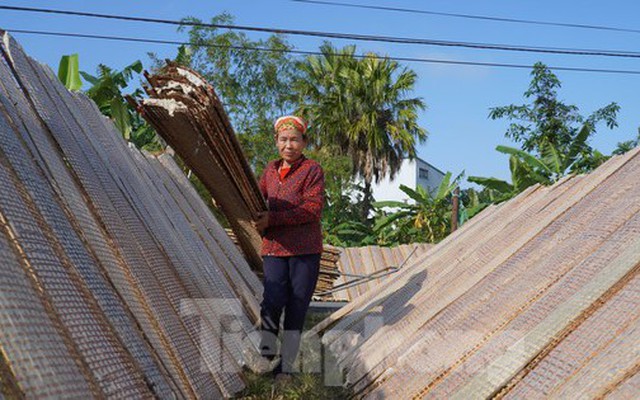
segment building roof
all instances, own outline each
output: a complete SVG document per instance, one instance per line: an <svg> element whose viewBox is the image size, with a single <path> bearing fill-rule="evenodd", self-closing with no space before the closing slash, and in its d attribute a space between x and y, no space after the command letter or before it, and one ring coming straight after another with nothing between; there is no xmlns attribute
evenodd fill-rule
<svg viewBox="0 0 640 400"><path fill-rule="evenodd" d="M420 161L426 164L431 168L435 170L443 175L445 175L445 173L438 168L433 165L430 163L421 158L416 156L415 158Z"/></svg>

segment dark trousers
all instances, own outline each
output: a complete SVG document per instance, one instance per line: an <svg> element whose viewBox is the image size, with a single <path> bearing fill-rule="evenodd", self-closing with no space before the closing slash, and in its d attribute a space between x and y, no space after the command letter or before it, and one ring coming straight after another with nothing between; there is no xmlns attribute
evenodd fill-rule
<svg viewBox="0 0 640 400"><path fill-rule="evenodd" d="M306 315L318 277L320 262L320 254L283 257L264 256L264 292L261 307L262 330L261 347L262 355L271 359L277 355L277 340L281 316L284 310L284 330L281 348L281 363L275 372L292 372L294 363L299 349L301 333Z"/></svg>

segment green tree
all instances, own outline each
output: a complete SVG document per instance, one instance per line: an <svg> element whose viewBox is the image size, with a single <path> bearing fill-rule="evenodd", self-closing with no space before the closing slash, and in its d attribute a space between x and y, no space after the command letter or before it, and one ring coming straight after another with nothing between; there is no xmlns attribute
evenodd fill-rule
<svg viewBox="0 0 640 400"><path fill-rule="evenodd" d="M517 155L510 153L505 146L498 146L497 150L510 155L509 160L509 166L511 174L511 183L494 177L488 177L472 176L468 177L468 181L483 186L487 196L486 200L491 203L499 203L515 196L523 191L530 186L539 183L548 183L549 181L547 177L539 173L535 167ZM521 150L508 148L517 152L521 152ZM527 152L522 152L529 156ZM529 157L525 159L531 161Z"/></svg>
<svg viewBox="0 0 640 400"><path fill-rule="evenodd" d="M491 109L489 116L493 119L505 118L514 121L509 127L505 135L521 145L521 149L499 145L496 150L510 156L509 161L511 176L511 183L495 178L472 176L467 179L471 182L482 185L485 189L497 194L495 202L503 201L513 197L535 183L546 185L554 183L564 176L571 173L585 173L593 170L609 158L589 145L589 140L596 132L596 125L603 121L610 130L618 125L616 121L619 105L612 103L596 111L587 117L580 116L578 106L565 104L557 99L557 91L561 86L559 79L543 63L536 63L531 74L532 78L529 88L524 94L525 98L532 98L532 103L524 105L511 105Z"/></svg>
<svg viewBox="0 0 640 400"><path fill-rule="evenodd" d="M588 144L588 140L596 131L596 127L599 122L603 122L611 129L617 126L617 114L620 108L615 101L597 110L587 117L580 115L578 107L574 105L568 105L559 100L557 91L561 88L561 83L557 76L543 63L538 62L534 66L531 74L532 79L528 89L524 94L525 99L532 99L529 104L498 107L491 109L489 115L491 119L506 119L513 121L504 135L520 144L522 150L538 154L542 154L549 145L561 153L566 153L575 143L578 135L587 129L587 140L582 141L583 146L580 150L580 155L586 158L594 151Z"/></svg>
<svg viewBox="0 0 640 400"><path fill-rule="evenodd" d="M452 213L451 199L453 191L457 188L462 175L462 173L452 181L450 172L447 172L437 190L432 193L419 186L413 189L401 184L400 189L411 198L412 202L386 201L380 201L373 204L378 211L384 208L391 208L395 210L376 219L373 229L378 235L385 233L382 238L390 244L398 244L416 242L423 242L436 243L445 238L450 232Z"/></svg>
<svg viewBox="0 0 640 400"><path fill-rule="evenodd" d="M585 143L591 131L586 123L569 146L567 152L560 152L554 145L549 142L541 149L541 155L537 156L520 149L504 146L497 146L496 150L502 153L510 155L511 184L496 178L488 178L472 176L467 179L471 182L479 184L500 194L496 201L503 201L513 197L534 184L551 185L569 173L592 169L606 160L606 156L595 150L586 156L582 151L585 147Z"/></svg>
<svg viewBox="0 0 640 400"><path fill-rule="evenodd" d="M326 145L307 152L309 157L319 162L323 167L325 178L325 205L322 215L322 220L325 242L339 246L346 245L339 233L344 223L351 221L359 221L362 213L360 200L362 192L362 188L354 182L351 161L348 156L336 155L338 153L332 146Z"/></svg>
<svg viewBox="0 0 640 400"><path fill-rule="evenodd" d="M371 187L374 180L378 182L388 174L392 179L398 171L404 158L412 158L416 156L415 146L426 139L427 133L417 122L419 111L426 108L421 98L408 97L414 88L417 77L414 71L402 67L396 62L369 52L362 60L355 57L355 46L348 46L342 49L337 49L325 42L320 48L322 55L308 57L297 65L302 73L295 81L295 91L299 100L299 111L311 121L316 135L316 143L320 145L327 143L336 145L341 154L349 156L352 161L354 172L364 180L363 218L367 217L371 209Z"/></svg>
<svg viewBox="0 0 640 400"><path fill-rule="evenodd" d="M632 149L636 147L640 144L640 128L638 128L637 135L635 139L617 143L616 149L613 152L614 155L618 155L623 154Z"/></svg>
<svg viewBox="0 0 640 400"><path fill-rule="evenodd" d="M142 63L138 60L119 71L113 69L103 64L98 65L96 77L81 70L82 77L92 85L85 93L94 101L102 113L112 119L124 138L134 144L139 148L151 151L158 151L164 149L164 144L157 135L155 131L125 99L127 95L137 99L141 98L143 94L141 89L137 88L128 94L124 92L130 85L132 80L142 72L143 68Z"/></svg>
<svg viewBox="0 0 640 400"><path fill-rule="evenodd" d="M102 114L112 119L115 125L125 139L135 144L138 148L150 151L158 151L163 149L164 145L152 128L125 99L126 95L139 99L142 95L142 91L139 87L128 94L124 93L135 77L140 74L143 68L142 63L138 60L127 66L120 71L115 70L103 64L98 64L96 76L79 70L78 55L74 54L69 56L61 56L58 78L71 90L80 90L82 86L81 76L92 86L84 92L95 102Z"/></svg>
<svg viewBox="0 0 640 400"><path fill-rule="evenodd" d="M80 90L82 86L82 81L80 77L79 70L79 58L78 54L72 54L70 55L63 55L59 63L58 76L59 80L64 84L67 89L74 91Z"/></svg>
<svg viewBox="0 0 640 400"><path fill-rule="evenodd" d="M489 205L495 203L498 193L492 189L484 188L479 191L473 188L465 188L460 191L460 204L464 205L464 209L466 210L466 220L470 219L486 208ZM462 225L462 218L459 223Z"/></svg>
<svg viewBox="0 0 640 400"><path fill-rule="evenodd" d="M180 31L188 31L190 42L188 59L190 66L204 76L215 89L224 104L248 159L259 175L269 160L277 156L273 140L273 121L278 117L288 113L294 108L293 98L291 92L291 82L296 73L293 59L288 52L292 47L282 35L272 35L263 40L252 40L243 33L204 26L185 25L180 27ZM224 13L210 19L212 24L232 24L235 20L230 14ZM185 23L202 23L198 18L184 18Z"/></svg>

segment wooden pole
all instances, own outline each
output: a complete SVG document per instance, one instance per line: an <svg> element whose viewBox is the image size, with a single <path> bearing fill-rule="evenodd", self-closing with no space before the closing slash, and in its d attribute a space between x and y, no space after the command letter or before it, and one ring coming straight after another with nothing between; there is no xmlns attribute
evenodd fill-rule
<svg viewBox="0 0 640 400"><path fill-rule="evenodd" d="M456 187L453 192L452 203L452 209L451 228L451 232L453 232L457 229L458 225L458 221L459 201L459 187Z"/></svg>

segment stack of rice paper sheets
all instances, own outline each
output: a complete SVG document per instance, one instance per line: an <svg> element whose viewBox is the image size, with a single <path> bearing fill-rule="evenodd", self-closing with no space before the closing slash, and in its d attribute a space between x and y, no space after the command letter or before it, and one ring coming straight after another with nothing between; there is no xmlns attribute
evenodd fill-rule
<svg viewBox="0 0 640 400"><path fill-rule="evenodd" d="M266 205L252 171L245 157L224 109L212 86L194 71L169 62L158 74L152 76L146 75L150 86L145 88L149 96L138 105L142 115L156 130L176 152L203 183L229 222L249 263L255 271L262 271L262 260L260 256L261 237L251 222L256 219L259 212L266 210Z"/></svg>
<svg viewBox="0 0 640 400"><path fill-rule="evenodd" d="M322 301L331 301L336 300L330 295L324 295L320 296L320 294L325 293L333 289L340 275L337 263L341 253L340 249L336 247L328 245L323 245L323 252L321 256L319 276L314 293L314 299Z"/></svg>
<svg viewBox="0 0 640 400"><path fill-rule="evenodd" d="M352 247L343 248L339 247L333 247L334 251L338 256L337 262L334 262L335 267L331 269L327 268L325 273L328 277L332 276L336 278L329 284L323 286L321 291L318 287L316 291L318 299L336 301L350 301L357 298L365 292L377 286L385 279L393 279L394 271L401 269L429 249L434 244L422 243L412 243L389 247L374 246ZM325 246L325 251L329 246Z"/></svg>

